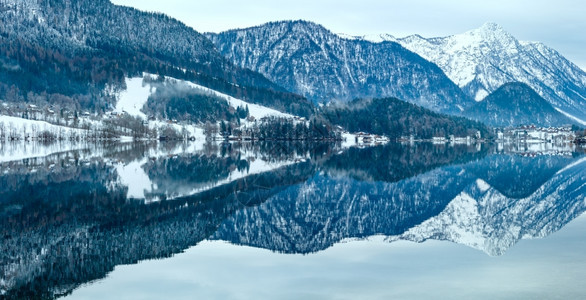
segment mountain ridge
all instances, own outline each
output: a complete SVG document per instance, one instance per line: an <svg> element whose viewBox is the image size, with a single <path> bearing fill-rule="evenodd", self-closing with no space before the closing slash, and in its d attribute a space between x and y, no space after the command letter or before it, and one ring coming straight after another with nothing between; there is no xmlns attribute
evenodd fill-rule
<svg viewBox="0 0 586 300"><path fill-rule="evenodd" d="M562 126L577 123L556 110L552 105L540 96L526 84L517 82L512 82L505 84L479 102L465 111L462 115L480 121L488 125L500 127L525 125L538 124L542 126Z"/></svg>
<svg viewBox="0 0 586 300"><path fill-rule="evenodd" d="M1 75L0 93L14 86L20 90L9 102L31 102L26 92L57 94L59 100L68 96L70 106L104 112L115 100L101 92L108 86L124 89L124 79L145 72L189 80L237 97L263 101L279 109L305 116L311 115L313 108L310 103L301 96L295 95L256 72L235 66L225 58L205 36L177 20L163 14L147 12L128 7L114 5L110 1L32 0L21 1L12 0L1 3L0 13L0 66L9 70ZM49 96L46 102L57 104ZM34 77L29 74L41 74ZM37 105L46 103L39 101Z"/></svg>
<svg viewBox="0 0 586 300"><path fill-rule="evenodd" d="M402 38L393 39L408 49L435 63L468 95L479 102L507 82L516 81L527 84L557 109L580 120L582 124L586 124L586 72L553 49L540 42L519 41L498 24L489 22L476 29L470 30L464 33L443 37L425 38L413 35Z"/></svg>
<svg viewBox="0 0 586 300"><path fill-rule="evenodd" d="M225 56L237 65L257 71L290 90L301 94L317 102L333 100L348 100L365 97L395 97L433 110L452 114L457 113L473 102L454 85L437 66L394 42L374 43L361 40L343 38L320 25L309 21L299 20L272 22L250 28L229 30L218 34L206 34Z"/></svg>

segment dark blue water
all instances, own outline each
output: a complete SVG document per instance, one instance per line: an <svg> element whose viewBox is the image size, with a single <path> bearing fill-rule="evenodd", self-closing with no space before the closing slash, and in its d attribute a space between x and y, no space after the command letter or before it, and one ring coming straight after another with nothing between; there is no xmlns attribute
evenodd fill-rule
<svg viewBox="0 0 586 300"><path fill-rule="evenodd" d="M81 145L74 150L0 163L0 227L3 233L0 248L0 288L5 298L47 298L102 299L106 297L126 299L196 298L235 299L285 299L492 298L576 298L586 292L580 283L586 272L586 219L586 160L582 150L538 152L501 151L497 146L455 146L424 144L406 145L392 144L362 149L323 144L202 145L198 144L128 144L124 145Z"/></svg>

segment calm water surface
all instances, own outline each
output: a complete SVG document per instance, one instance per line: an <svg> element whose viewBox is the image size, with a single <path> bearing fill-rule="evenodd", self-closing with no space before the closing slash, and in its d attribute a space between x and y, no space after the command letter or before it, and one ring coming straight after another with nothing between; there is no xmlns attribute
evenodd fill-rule
<svg viewBox="0 0 586 300"><path fill-rule="evenodd" d="M551 147L511 148L487 145L478 146L417 144L413 145L392 144L361 149L325 144L150 144L94 145L82 144L64 147L0 146L0 226L2 233L0 248L0 289L5 299L40 298L101 299L105 297L124 299L357 299L485 298L490 299L581 298L586 292L583 282L586 274L586 157L582 149Z"/></svg>

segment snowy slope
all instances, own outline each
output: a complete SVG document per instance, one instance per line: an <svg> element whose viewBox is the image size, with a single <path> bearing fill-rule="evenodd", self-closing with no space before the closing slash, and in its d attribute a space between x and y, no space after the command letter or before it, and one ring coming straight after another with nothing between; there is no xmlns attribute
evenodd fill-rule
<svg viewBox="0 0 586 300"><path fill-rule="evenodd" d="M437 64L446 74L453 81L458 85L471 97L478 101L482 101L488 94L493 92L505 83L516 81L526 83L557 109L583 122L586 118L586 72L565 58L559 53L541 43L519 41L500 26L493 23L487 23L477 29L448 37L426 38L416 35L397 39L389 35L381 35L384 39L398 42L408 49Z"/></svg>
<svg viewBox="0 0 586 300"><path fill-rule="evenodd" d="M250 115L257 119L271 116L278 117L290 118L294 118L294 116L290 114L280 112L274 109L266 107L261 105L249 103L217 91L208 88L194 83L182 80L174 79L167 79L169 80L189 85L191 87L209 92L216 96L224 99L228 102L230 106L235 108L240 106L243 107L248 106Z"/></svg>
<svg viewBox="0 0 586 300"><path fill-rule="evenodd" d="M158 75L144 73L142 77L126 78L126 90L122 91L116 95L118 100L114 111L120 113L126 112L130 115L146 119L146 116L142 110L151 95L156 92L156 88L143 79L154 79ZM259 119L270 116L290 118L295 118L290 114L280 112L274 109L259 105L250 103L227 95L200 85L187 81L169 77L165 79L175 85L186 85L201 91L208 92L220 98L224 99L234 108L248 106L250 115L257 119Z"/></svg>
<svg viewBox="0 0 586 300"><path fill-rule="evenodd" d="M118 100L115 110L118 113L127 113L130 115L146 119L146 115L142 111L142 109L147 102L148 98L156 91L156 88L152 87L148 84L143 84L143 78L139 77L134 78L126 78L126 90L120 92L117 98Z"/></svg>

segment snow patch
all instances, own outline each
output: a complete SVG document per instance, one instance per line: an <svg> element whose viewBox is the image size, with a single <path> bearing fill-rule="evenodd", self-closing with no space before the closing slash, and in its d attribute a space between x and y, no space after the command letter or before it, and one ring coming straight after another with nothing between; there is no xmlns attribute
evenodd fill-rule
<svg viewBox="0 0 586 300"><path fill-rule="evenodd" d="M583 120L568 113L556 107L555 108L556 110L564 115L569 118L574 120L582 125L585 125L586 127L586 121Z"/></svg>
<svg viewBox="0 0 586 300"><path fill-rule="evenodd" d="M147 102L149 97L156 91L156 88L150 86L150 84L143 84L143 77L138 77L134 78L126 78L126 83L127 89L118 95L118 101L115 110L118 113L128 113L129 115L141 118L146 120L146 115L141 110Z"/></svg>
<svg viewBox="0 0 586 300"><path fill-rule="evenodd" d="M489 94L486 90L482 89L481 89L479 90L478 90L475 96L475 101L480 102L484 100Z"/></svg>
<svg viewBox="0 0 586 300"><path fill-rule="evenodd" d="M481 179L478 179L476 182L477 185L480 191L484 193L485 192L489 190L491 186L488 183Z"/></svg>
<svg viewBox="0 0 586 300"><path fill-rule="evenodd" d="M211 89L191 82L175 79L169 79L171 80L189 85L191 87L205 91L210 93L217 97L224 99L228 101L229 105L235 108L239 107L244 107L248 106L250 115L257 119L271 116L289 118L294 118L295 116L285 113L260 105L247 102L217 91Z"/></svg>
<svg viewBox="0 0 586 300"><path fill-rule="evenodd" d="M123 185L128 187L127 199L145 199L145 192L152 191L152 187L153 185L149 177L141 167L147 162L146 158L140 161L134 161L126 165L121 163L116 166L116 171L120 178L120 183Z"/></svg>
<svg viewBox="0 0 586 300"><path fill-rule="evenodd" d="M345 132L345 133L342 134L342 140L343 138L342 147L344 148L348 148L356 146L356 135Z"/></svg>

